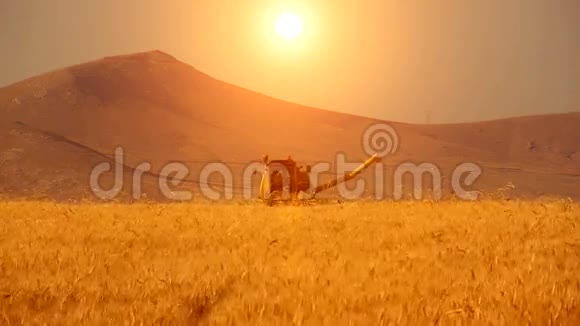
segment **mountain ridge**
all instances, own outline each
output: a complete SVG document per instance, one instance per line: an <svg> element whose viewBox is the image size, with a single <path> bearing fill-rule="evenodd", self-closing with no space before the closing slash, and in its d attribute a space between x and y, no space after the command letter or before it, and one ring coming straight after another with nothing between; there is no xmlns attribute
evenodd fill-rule
<svg viewBox="0 0 580 326"><path fill-rule="evenodd" d="M101 153L113 153L116 147L122 146L127 154L127 164L134 167L143 161L151 162L154 174L169 161L197 162L201 161L252 162L267 152L272 157L285 157L289 154L304 162L323 161L333 162L338 152L348 153L350 159L363 160L369 155L363 150L361 138L367 128L375 123L387 123L395 129L401 141L399 151L387 160L393 165L405 162L433 162L448 172L462 162L479 162L490 167L489 177L476 186L490 191L511 182L516 182L522 195L536 196L542 193L565 196L579 195L572 178L580 165L580 113L528 116L458 124L442 124L422 125L388 121L294 104L220 81L159 50L141 53L104 58L46 73L0 89L0 193L27 197L32 193L57 198L91 197L87 179L91 168L101 163L96 156L71 155L75 150L65 143L55 144L33 129L44 130ZM530 172L497 172L501 166L526 168ZM533 170L548 174L532 180ZM191 164L192 174L198 173L202 166ZM76 171L66 171L72 164L82 166ZM50 179L69 180L57 183ZM17 126L16 121L30 127ZM71 188L63 192L59 187Z"/></svg>

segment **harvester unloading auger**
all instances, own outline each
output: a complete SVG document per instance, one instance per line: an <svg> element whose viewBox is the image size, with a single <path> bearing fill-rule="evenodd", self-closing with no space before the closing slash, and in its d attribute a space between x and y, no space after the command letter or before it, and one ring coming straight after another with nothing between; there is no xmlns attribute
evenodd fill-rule
<svg viewBox="0 0 580 326"><path fill-rule="evenodd" d="M290 157L284 160L270 160L267 155L263 157L264 169L260 186L260 198L270 203L277 200L282 200L282 195L286 189L290 197L289 200L305 200L314 199L316 195L324 191L335 187L340 184L353 179L373 164L380 160L376 154L369 158L355 170L351 172L311 189L311 183L310 179L311 167L306 165L305 169Z"/></svg>

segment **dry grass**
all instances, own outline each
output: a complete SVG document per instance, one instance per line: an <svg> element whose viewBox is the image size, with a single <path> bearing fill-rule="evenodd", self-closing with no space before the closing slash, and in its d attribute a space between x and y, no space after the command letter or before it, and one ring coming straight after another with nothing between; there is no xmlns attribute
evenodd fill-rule
<svg viewBox="0 0 580 326"><path fill-rule="evenodd" d="M0 324L112 324L116 325L163 324L328 324L528 324L580 324L580 205L566 201L522 202L493 201L473 203L451 202L428 202L366 203L304 207L267 207L251 204L118 205L62 205L47 203L0 203Z"/></svg>

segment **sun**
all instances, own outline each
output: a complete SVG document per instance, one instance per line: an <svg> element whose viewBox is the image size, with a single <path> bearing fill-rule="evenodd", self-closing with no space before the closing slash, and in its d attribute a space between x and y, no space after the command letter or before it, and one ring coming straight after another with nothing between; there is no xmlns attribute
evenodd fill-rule
<svg viewBox="0 0 580 326"><path fill-rule="evenodd" d="M297 37L302 33L303 29L303 22L300 16L294 13L289 12L281 15L278 19L276 23L276 29L279 35L287 39L293 39Z"/></svg>

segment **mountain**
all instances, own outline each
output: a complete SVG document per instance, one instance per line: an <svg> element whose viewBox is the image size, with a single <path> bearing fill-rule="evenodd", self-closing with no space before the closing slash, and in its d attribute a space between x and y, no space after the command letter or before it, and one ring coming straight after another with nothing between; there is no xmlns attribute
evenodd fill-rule
<svg viewBox="0 0 580 326"><path fill-rule="evenodd" d="M397 132L400 143L397 152L383 160L388 181L399 164L406 162L431 162L441 169L447 181L456 165L471 161L483 167L483 174L472 188L484 191L494 191L510 182L515 186L514 193L523 197L552 196L568 196L580 199L580 113L524 117L465 124L417 125L384 121L302 106L279 100L219 81L162 52L155 51L130 55L110 57L37 76L0 89L0 196L10 198L70 200L94 199L89 182L90 171L100 163L110 162L117 146L124 148L125 188L120 198L128 198L131 181L130 175L140 163L147 162L152 165L151 171L145 174L144 191L151 200L161 199L157 184L159 171L169 162L181 162L190 168L185 187L196 188L200 171L207 162L226 162L234 171L234 176L240 178L245 164L258 161L266 152L272 158L285 158L289 155L303 163L322 161L334 162L337 152L345 153L350 161L361 161L367 157L362 145L362 136L367 128L375 123L387 123ZM103 178L103 187L112 184L112 175ZM392 191L392 182L387 181L387 194ZM363 177L370 179L372 174L366 171Z"/></svg>

